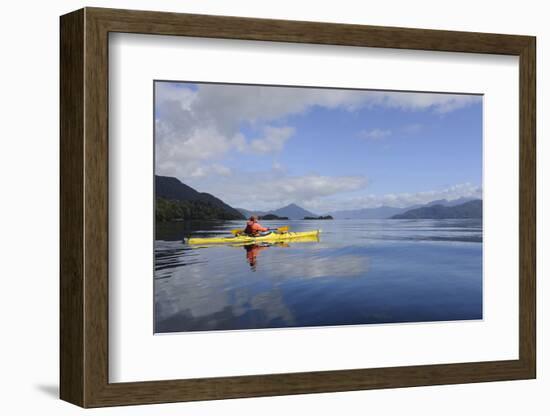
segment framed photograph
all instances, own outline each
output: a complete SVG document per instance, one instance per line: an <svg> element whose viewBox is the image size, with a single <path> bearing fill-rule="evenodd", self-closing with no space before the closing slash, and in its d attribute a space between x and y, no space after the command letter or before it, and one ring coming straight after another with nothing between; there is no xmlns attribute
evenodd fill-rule
<svg viewBox="0 0 550 416"><path fill-rule="evenodd" d="M526 379L536 377L535 290L536 209L535 178L535 37L91 8L84 8L61 17L61 369L60 398L83 407L92 407Z"/></svg>

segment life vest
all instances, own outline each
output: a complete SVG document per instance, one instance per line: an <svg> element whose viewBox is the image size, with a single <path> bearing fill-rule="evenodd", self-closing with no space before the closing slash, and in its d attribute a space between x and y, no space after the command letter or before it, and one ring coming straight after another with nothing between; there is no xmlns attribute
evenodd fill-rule
<svg viewBox="0 0 550 416"><path fill-rule="evenodd" d="M258 222L248 221L246 226L244 232L249 235L258 235L259 233L268 231L270 229L261 226Z"/></svg>
<svg viewBox="0 0 550 416"><path fill-rule="evenodd" d="M244 229L244 233L247 234L251 234L255 232L252 229L252 224L254 224L254 222L252 221L247 221L246 223L246 227Z"/></svg>
<svg viewBox="0 0 550 416"><path fill-rule="evenodd" d="M255 233L253 226L254 222L252 221L247 221L247 223L244 232L245 234L249 234L250 235Z"/></svg>

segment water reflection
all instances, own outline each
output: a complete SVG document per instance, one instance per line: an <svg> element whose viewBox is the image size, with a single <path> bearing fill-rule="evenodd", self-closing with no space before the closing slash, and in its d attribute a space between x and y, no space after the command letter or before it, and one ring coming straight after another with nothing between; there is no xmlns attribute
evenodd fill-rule
<svg viewBox="0 0 550 416"><path fill-rule="evenodd" d="M469 221L392 221L366 220L323 223L292 222L293 231L304 231L313 227L323 228L322 240L304 244L294 241L230 246L190 247L181 242L190 235L223 235L236 226L233 221L195 225L176 224L173 228L166 225L166 233L158 229L155 245L155 332L170 332L358 324L388 322L407 322L476 319L482 318L481 223Z"/></svg>
<svg viewBox="0 0 550 416"><path fill-rule="evenodd" d="M246 259L252 271L256 272L257 257L262 250L265 250L271 246L270 244L253 244L249 245L243 245L246 253Z"/></svg>
<svg viewBox="0 0 550 416"><path fill-rule="evenodd" d="M307 236L291 239L293 240L274 242L266 242L250 244L243 244L246 254L246 259L252 271L256 273L257 258L260 252L270 247L275 247L290 248L293 244L308 243L313 243L321 241L317 234L316 236Z"/></svg>

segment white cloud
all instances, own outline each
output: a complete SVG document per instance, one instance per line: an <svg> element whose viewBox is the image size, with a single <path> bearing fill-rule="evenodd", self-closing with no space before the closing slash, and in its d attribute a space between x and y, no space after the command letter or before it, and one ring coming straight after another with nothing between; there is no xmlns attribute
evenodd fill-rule
<svg viewBox="0 0 550 416"><path fill-rule="evenodd" d="M175 175L183 179L205 165L221 159L230 150L263 154L282 150L290 137L295 133L291 126L273 127L273 122L283 120L289 116L304 113L315 107L353 111L363 107L384 107L415 111L428 110L444 114L480 101L481 96L463 95L327 89L207 84L200 84L193 88L181 83L156 82L156 170L158 174ZM249 142L239 131L244 124L265 134Z"/></svg>
<svg viewBox="0 0 550 416"><path fill-rule="evenodd" d="M237 134L231 137L226 137L213 128L209 127L200 127L181 134L176 130L171 130L161 123L157 123L155 157L157 174L173 176L184 178L191 176L203 176L204 172L219 173L207 167L226 153L230 148L243 146L244 137ZM218 162L215 166L222 166Z"/></svg>
<svg viewBox="0 0 550 416"><path fill-rule="evenodd" d="M392 134L391 130L375 128L376 129L367 130L363 130L359 133L359 137L369 140L378 140L389 136Z"/></svg>
<svg viewBox="0 0 550 416"><path fill-rule="evenodd" d="M208 192L220 198L232 206L258 210L264 210L275 209L291 203L296 203L305 207L312 201L348 192L356 191L365 188L367 184L367 178L360 176L338 176L332 177L313 174L298 176L292 176L285 173L284 169L275 169L269 172L245 173L234 172L230 178L218 177L214 178L200 177L190 178L188 184L201 191Z"/></svg>
<svg viewBox="0 0 550 416"><path fill-rule="evenodd" d="M306 201L321 197L332 195L344 192L354 191L362 188L366 186L367 182L366 178L359 176L344 176L334 177L315 175L306 175L308 176L284 177L274 181L270 185L270 189L273 190L275 195L285 196L288 201L296 201L294 200Z"/></svg>
<svg viewBox="0 0 550 416"><path fill-rule="evenodd" d="M274 161L271 168L273 172L282 173L286 173L287 170L285 166L282 164L276 161Z"/></svg>
<svg viewBox="0 0 550 416"><path fill-rule="evenodd" d="M290 127L274 127L268 126L264 128L264 137L252 140L247 149L253 153L264 154L278 152L282 150L286 141L294 134L294 128Z"/></svg>
<svg viewBox="0 0 550 416"><path fill-rule="evenodd" d="M190 109L193 102L196 98L196 93L191 89L184 86L184 84L164 82L157 82L155 85L155 98L156 102L168 102L177 103L180 109L185 111Z"/></svg>
<svg viewBox="0 0 550 416"><path fill-rule="evenodd" d="M369 194L347 198L320 198L309 202L309 208L318 213L323 213L340 210L371 208L383 206L389 206L402 208L418 204L425 204L433 201L442 199L453 200L463 197L474 198L482 198L482 187L469 183L462 183L440 189L416 192L406 193Z"/></svg>
<svg viewBox="0 0 550 416"><path fill-rule="evenodd" d="M337 261L330 257L309 257L308 261L300 262L281 262L273 272L274 278L285 279L293 278L308 279L322 278L328 276L332 277L347 278L359 277L365 273L369 268L369 260L368 256L349 254L340 254ZM315 246L319 247L320 243Z"/></svg>
<svg viewBox="0 0 550 416"><path fill-rule="evenodd" d="M188 176L196 178L208 176L212 175L219 176L223 176L227 177L232 175L232 170L225 166L217 164L213 164L207 165L198 166L193 170L188 173Z"/></svg>
<svg viewBox="0 0 550 416"><path fill-rule="evenodd" d="M395 108L414 111L423 110L431 110L437 113L444 114L477 103L481 102L482 98L480 95L454 94L432 93L387 92L378 91L368 93L366 102L368 106L372 107L376 106L390 108Z"/></svg>

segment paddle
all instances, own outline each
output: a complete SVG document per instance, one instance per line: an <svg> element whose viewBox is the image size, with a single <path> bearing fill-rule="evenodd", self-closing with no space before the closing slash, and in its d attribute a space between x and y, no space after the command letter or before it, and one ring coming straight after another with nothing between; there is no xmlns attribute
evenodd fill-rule
<svg viewBox="0 0 550 416"><path fill-rule="evenodd" d="M279 227L275 229L271 229L271 228L268 230L274 230L281 233L290 231L289 230L289 226L282 226L284 227ZM233 235L237 235L242 233L245 231L242 229L234 229L230 231Z"/></svg>

